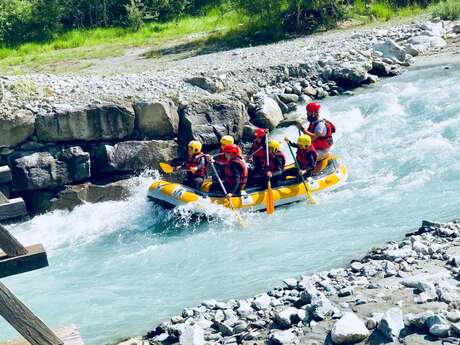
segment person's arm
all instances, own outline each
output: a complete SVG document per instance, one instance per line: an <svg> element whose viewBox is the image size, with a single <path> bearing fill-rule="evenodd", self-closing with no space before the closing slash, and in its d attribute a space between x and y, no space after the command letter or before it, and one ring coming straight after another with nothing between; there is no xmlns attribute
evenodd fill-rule
<svg viewBox="0 0 460 345"><path fill-rule="evenodd" d="M307 171L313 170L315 168L316 164L316 157L314 153L310 152L307 156L307 158L309 169L308 167Z"/></svg>
<svg viewBox="0 0 460 345"><path fill-rule="evenodd" d="M297 127L302 133L310 136L312 140L312 141L320 137L321 135L321 133L313 132L308 131L302 124L298 123L297 122Z"/></svg>
<svg viewBox="0 0 460 345"><path fill-rule="evenodd" d="M234 175L234 177L236 182L234 187L231 191L227 191L230 193L234 195L238 194L240 188L241 178L241 174L239 165L235 164L232 164L231 166L232 172Z"/></svg>
<svg viewBox="0 0 460 345"><path fill-rule="evenodd" d="M274 161L275 162L276 172L272 173L272 176L281 176L283 173L284 166L283 161L284 160L280 157L276 157Z"/></svg>

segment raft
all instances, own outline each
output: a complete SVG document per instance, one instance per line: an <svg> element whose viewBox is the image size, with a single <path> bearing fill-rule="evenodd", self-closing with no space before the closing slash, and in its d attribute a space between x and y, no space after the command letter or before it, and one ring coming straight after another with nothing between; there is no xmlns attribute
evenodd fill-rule
<svg viewBox="0 0 460 345"><path fill-rule="evenodd" d="M194 203L198 206L206 205L206 202L221 205L228 208L230 205L228 199L221 194L212 194L207 192L212 183L212 179L207 179L199 191L181 184L170 182L163 180L156 180L149 187L147 197L154 202L166 208L170 209ZM346 167L339 157L332 156L324 170L318 174L306 179L306 183L307 187L312 194L324 191L330 191L336 189L344 184L348 176ZM306 191L302 182L299 183L295 178L284 180L279 186L272 187L275 207L281 206L297 202L306 200ZM257 188L248 188L239 195L231 196L231 201L234 208L243 210L260 211L266 210L267 194L265 189ZM285 167L287 169L293 166L292 164Z"/></svg>

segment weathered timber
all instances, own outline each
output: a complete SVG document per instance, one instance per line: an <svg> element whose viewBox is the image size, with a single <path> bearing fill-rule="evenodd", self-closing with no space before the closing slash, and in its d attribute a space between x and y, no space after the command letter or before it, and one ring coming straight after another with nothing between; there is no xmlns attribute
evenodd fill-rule
<svg viewBox="0 0 460 345"><path fill-rule="evenodd" d="M27 272L34 270L40 269L48 266L47 255L42 245L39 244L26 247L27 254L19 256L13 257L9 257L7 254L0 251L0 278Z"/></svg>
<svg viewBox="0 0 460 345"><path fill-rule="evenodd" d="M58 338L62 340L65 345L84 345L83 339L81 337L79 331L75 325L71 325L54 331ZM21 338L16 339L3 342L0 342L0 345L30 345L27 341L21 337Z"/></svg>
<svg viewBox="0 0 460 345"><path fill-rule="evenodd" d="M63 345L64 343L35 315L10 291L0 282L0 315L8 322L32 345Z"/></svg>
<svg viewBox="0 0 460 345"><path fill-rule="evenodd" d="M27 215L27 211L25 203L23 199L21 198L13 198L15 199L10 199L8 203L0 204L0 220L3 220Z"/></svg>
<svg viewBox="0 0 460 345"><path fill-rule="evenodd" d="M0 226L0 249L2 249L8 256L12 257L27 254L27 251L25 247L11 235L7 229L1 225Z"/></svg>
<svg viewBox="0 0 460 345"><path fill-rule="evenodd" d="M13 179L12 178L11 172L8 166L0 166L0 184L9 182Z"/></svg>

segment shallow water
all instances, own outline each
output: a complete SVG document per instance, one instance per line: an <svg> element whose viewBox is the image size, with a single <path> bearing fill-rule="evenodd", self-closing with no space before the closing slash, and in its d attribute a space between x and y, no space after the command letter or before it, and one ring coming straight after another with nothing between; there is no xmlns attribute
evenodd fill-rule
<svg viewBox="0 0 460 345"><path fill-rule="evenodd" d="M188 219L185 214L175 215L147 202L144 195L150 178L140 178L143 183L134 197L127 201L82 206L71 212L56 212L35 218L26 223L9 227L20 240L28 244L42 242L49 253L50 267L4 280L7 285L46 322L55 328L76 323L88 345L105 344L120 337L143 334L157 323L179 313L183 308L211 298L222 299L250 296L277 285L285 278L341 266L351 259L364 253L372 245L402 238L405 233L419 226L421 219L446 221L458 216L460 195L460 100L460 63L447 70L439 66L423 67L357 92L354 97L335 97L323 101L324 112L337 124L335 151L341 155L350 172L349 181L342 189L318 195L319 206L313 207L304 202L277 210L273 218L261 213L246 215L251 228L244 231L234 224L228 212L212 211L220 214L221 219L199 224ZM1 320L0 325L0 339L15 337L14 331ZM279 138L289 134L295 140L296 129L290 128L276 134Z"/></svg>

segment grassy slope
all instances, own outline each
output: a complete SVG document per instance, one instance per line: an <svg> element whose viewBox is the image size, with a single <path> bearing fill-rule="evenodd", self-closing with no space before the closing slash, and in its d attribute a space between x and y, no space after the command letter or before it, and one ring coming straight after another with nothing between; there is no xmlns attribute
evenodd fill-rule
<svg viewBox="0 0 460 345"><path fill-rule="evenodd" d="M137 47L145 47L150 49L149 57L153 58L158 57L158 52L163 46L186 40L200 46L214 43L219 40L224 42L239 39L247 23L247 19L234 12L223 14L216 9L204 16L184 18L176 22L160 23L148 23L136 33L124 28L102 28L87 30L73 30L65 33L46 43L27 43L15 48L0 48L0 72L7 74L22 74L30 72L48 72L55 73L80 71L91 65L91 59L100 59L121 56L130 48ZM361 0L356 0L355 4L349 11L349 17L357 19L362 24L368 24L375 21L380 22L398 18L410 18L425 13L432 12L433 8L423 9L416 7L410 7L397 10L390 7L383 2L365 6Z"/></svg>

